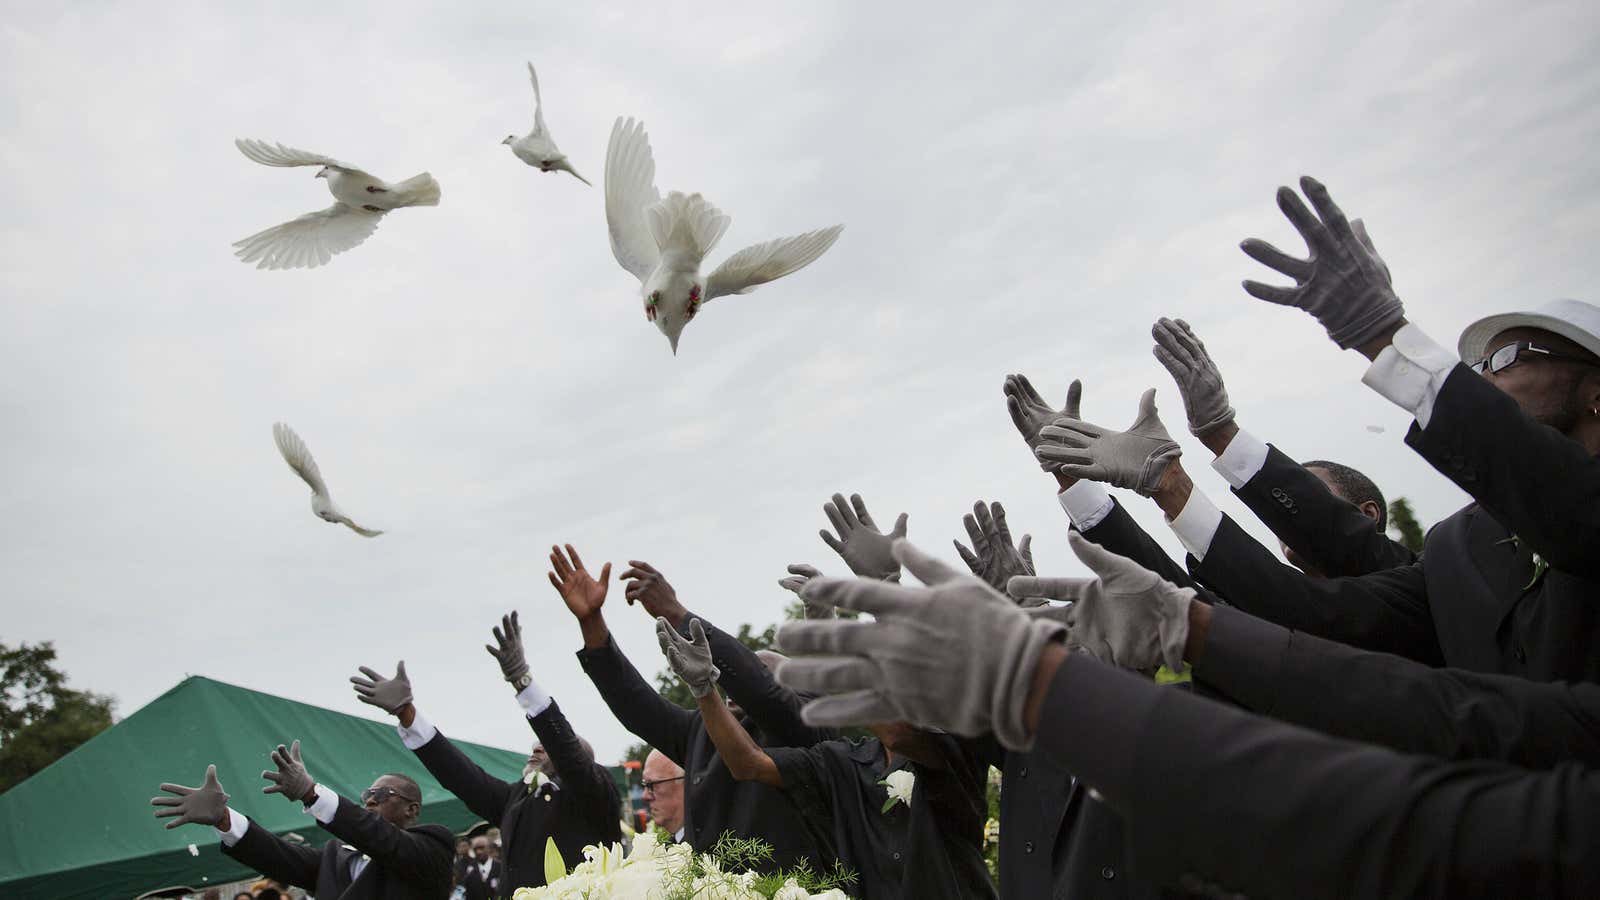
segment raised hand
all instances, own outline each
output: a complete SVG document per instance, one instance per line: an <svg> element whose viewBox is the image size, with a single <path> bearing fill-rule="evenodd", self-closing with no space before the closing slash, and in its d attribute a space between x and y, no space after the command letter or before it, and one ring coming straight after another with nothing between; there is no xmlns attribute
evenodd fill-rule
<svg viewBox="0 0 1600 900"><path fill-rule="evenodd" d="M1154 401L1155 389L1150 389L1141 397L1137 419L1127 431L1119 432L1078 420L1062 418L1040 432L1045 442L1037 452L1041 460L1059 464L1061 473L1073 477L1102 482L1133 490L1147 497L1155 492L1168 465L1182 455L1179 445L1171 438L1159 418Z"/></svg>
<svg viewBox="0 0 1600 900"><path fill-rule="evenodd" d="M1403 306L1392 287L1389 270L1373 247L1363 224L1349 222L1321 183L1306 175L1299 184L1315 210L1314 215L1290 187L1279 187L1277 204L1307 243L1308 258L1295 258L1264 241L1252 238L1241 242L1241 250L1257 261L1295 280L1294 288L1276 287L1248 280L1242 286L1249 295L1277 304L1298 307L1314 315L1341 349L1356 348L1380 336L1385 330L1405 320Z"/></svg>
<svg viewBox="0 0 1600 900"><path fill-rule="evenodd" d="M263 771L262 778L272 783L262 789L265 794L278 793L290 800L308 803L312 800L315 783L303 763L300 750L300 742L296 739L287 749L281 743L271 754L272 761L277 767L277 771Z"/></svg>
<svg viewBox="0 0 1600 900"><path fill-rule="evenodd" d="M864 724L900 720L970 736L992 731L1008 748L1025 749L1033 742L1022 717L1037 660L1050 642L1063 639L1067 628L1059 623L1029 615L975 576L961 573L902 540L895 542L894 554L927 588L858 579L817 578L802 591L835 607L872 613L875 621L789 622L780 628L779 643L785 653L826 655L822 658L791 658L778 670L778 681L797 691L822 694L803 708L803 719L814 725Z"/></svg>
<svg viewBox="0 0 1600 900"><path fill-rule="evenodd" d="M161 796L150 799L151 805L157 808L154 814L156 818L173 818L164 827L172 829L184 824L198 824L221 828L229 821L227 802L230 796L224 792L217 778L215 765L208 765L201 787L190 787L169 783L162 783L159 789L175 796Z"/></svg>
<svg viewBox="0 0 1600 900"><path fill-rule="evenodd" d="M553 546L549 557L553 570L548 577L574 616L580 620L587 619L600 611L608 591L611 566L609 562L604 564L598 581L588 574L575 549L568 543L563 556L561 548Z"/></svg>
<svg viewBox="0 0 1600 900"><path fill-rule="evenodd" d="M848 504L841 494L835 493L823 510L838 533L837 539L825 529L818 532L826 544L841 556L853 573L859 576L881 580L899 581L900 567L891 550L893 540L905 537L908 516L903 512L899 516L892 531L886 536L879 529L866 509L860 494L853 494Z"/></svg>
<svg viewBox="0 0 1600 900"><path fill-rule="evenodd" d="M1074 380L1069 387L1064 408L1055 410L1045 402L1026 377L1020 374L1007 375L1003 388L1008 411L1014 424L1031 451L1035 451L1035 459L1048 472L1056 471L1059 465L1039 459L1036 452L1043 443L1040 433L1043 428L1062 417L1080 419L1081 382Z"/></svg>
<svg viewBox="0 0 1600 900"><path fill-rule="evenodd" d="M778 584L786 590L793 592L800 598L804 611L804 618L808 620L821 619L832 619L837 617L837 612L833 607L807 600L802 591L805 585L814 578L821 577L821 573L816 568L806 564L791 564L786 568L790 575L779 580Z"/></svg>
<svg viewBox="0 0 1600 900"><path fill-rule="evenodd" d="M1234 420L1236 411L1231 407L1220 371L1209 355L1203 343L1185 321L1162 318L1152 327L1152 335L1156 342L1152 352L1174 379L1184 403L1191 434L1202 437Z"/></svg>
<svg viewBox="0 0 1600 900"><path fill-rule="evenodd" d="M398 663L394 678L385 678L373 669L364 666L358 667L363 676L351 676L350 680L360 701L377 707L392 715L399 715L402 709L413 702L412 689L403 660Z"/></svg>
<svg viewBox="0 0 1600 900"><path fill-rule="evenodd" d="M1164 663L1174 672L1181 672L1189 625L1189 607L1196 595L1192 588L1179 588L1135 562L1103 549L1072 531L1068 539L1075 554L1099 577L1091 578L1055 578L1021 577L1012 579L1007 590L1014 596L1043 596L1072 603L1064 610L1073 639L1084 651L1109 664L1149 673Z"/></svg>
<svg viewBox="0 0 1600 900"><path fill-rule="evenodd" d="M628 569L619 577L629 582L625 591L625 598L630 605L638 601L653 618L665 618L676 627L682 624L689 613L677 599L675 590L662 574L647 562L630 559Z"/></svg>
<svg viewBox="0 0 1600 900"><path fill-rule="evenodd" d="M975 503L971 514L963 516L963 523L973 545L971 550L957 540L953 542L958 553L972 572L998 591L1004 592L1011 577L1034 574L1035 570L1031 553L1031 535L1024 535L1019 543L1013 546L1003 506L997 501L987 507L980 501ZM1040 601L1034 600L1021 604L1027 606L1038 605Z"/></svg>
<svg viewBox="0 0 1600 900"><path fill-rule="evenodd" d="M663 617L658 617L656 629L661 649L674 673L685 683L696 698L702 697L713 690L720 673L714 662L704 630L699 619L691 619L689 624L690 638L685 638Z"/></svg>
<svg viewBox="0 0 1600 900"><path fill-rule="evenodd" d="M527 686L529 673L522 640L522 633L517 611L503 616L501 625L491 629L496 642L494 645L485 644L485 649L497 660L506 681L512 684L518 691Z"/></svg>

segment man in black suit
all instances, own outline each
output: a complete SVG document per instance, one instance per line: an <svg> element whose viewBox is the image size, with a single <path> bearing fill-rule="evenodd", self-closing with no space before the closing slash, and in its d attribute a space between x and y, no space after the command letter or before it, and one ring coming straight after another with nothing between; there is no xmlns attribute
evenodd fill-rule
<svg viewBox="0 0 1600 900"><path fill-rule="evenodd" d="M503 863L492 856L490 841L486 835L481 835L473 839L471 859L461 871L458 882L464 889L466 900L492 900L509 895L513 889L506 879L506 869Z"/></svg>
<svg viewBox="0 0 1600 900"><path fill-rule="evenodd" d="M301 888L323 900L445 900L452 890L452 834L442 826L416 824L421 805L420 787L408 776L392 773L379 776L363 794L360 807L312 780L301 758L298 740L288 748L281 746L271 753L278 770L262 773L272 784L263 790L302 803L306 812L335 837L319 850L283 840L226 805L228 797L217 780L215 766L209 766L203 784L198 789L164 783L160 789L176 796L153 798L157 817L176 817L167 827L190 823L210 825L218 832L224 854L270 877Z"/></svg>
<svg viewBox="0 0 1600 900"><path fill-rule="evenodd" d="M443 786L461 799L474 814L499 825L505 877L486 897L509 896L516 888L545 885L544 860L547 839L553 837L565 863L570 867L581 861L584 846L620 843L620 794L609 772L595 761L591 748L577 736L555 700L532 678L526 662L518 616L512 612L493 631L497 644L490 648L515 691L526 720L540 740L531 753L520 782L506 782L482 770L416 709L403 660L391 679L365 667L351 680L361 700L397 716L399 737ZM492 849L488 836L481 837L486 853Z"/></svg>

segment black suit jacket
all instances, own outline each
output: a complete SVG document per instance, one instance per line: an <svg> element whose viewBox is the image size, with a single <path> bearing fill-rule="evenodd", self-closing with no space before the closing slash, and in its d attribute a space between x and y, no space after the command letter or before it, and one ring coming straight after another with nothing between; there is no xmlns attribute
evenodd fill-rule
<svg viewBox="0 0 1600 900"><path fill-rule="evenodd" d="M458 883L464 888L465 900L497 900L502 897L509 897L515 887L528 885L511 885L506 878L507 869L500 860L491 860L488 879L486 881L477 862L473 861L463 868Z"/></svg>
<svg viewBox="0 0 1600 900"><path fill-rule="evenodd" d="M231 847L224 845L221 852L267 876L301 888L323 900L446 900L451 892L455 837L443 826L428 824L401 829L341 797L334 818L322 827L336 837L319 850L285 841L251 821L244 836ZM371 858L359 876L352 881L349 870L353 861L363 853Z"/></svg>
<svg viewBox="0 0 1600 900"><path fill-rule="evenodd" d="M663 700L609 638L603 647L578 651L579 662L614 715L627 730L685 768L685 841L698 852L708 851L726 830L742 837L760 837L774 847L773 859L759 867L765 871L794 867L801 859L816 868L819 859L825 868L831 861L809 831L799 811L781 791L753 781L743 782L734 779L710 740L698 710L688 710ZM742 723L759 745L771 744L758 725L747 717Z"/></svg>
<svg viewBox="0 0 1600 900"><path fill-rule="evenodd" d="M1141 873L1152 880L1213 896L1286 897L1600 897L1600 814L1600 774L1575 763L1563 763L1541 773L1503 764L1451 762L1328 737L1177 691L1173 692L1075 653L1061 664L1046 697L1035 748L1098 789L1123 816Z"/></svg>
<svg viewBox="0 0 1600 900"><path fill-rule="evenodd" d="M568 868L581 861L584 846L620 842L621 797L608 771L588 756L558 705L553 701L541 714L528 720L556 769L556 783L533 790L521 781L507 782L489 775L469 759L440 732L414 753L441 785L461 799L474 814L501 827L502 862L506 865L506 881L493 896L508 895L517 887L545 885L543 862L547 838L553 837Z"/></svg>

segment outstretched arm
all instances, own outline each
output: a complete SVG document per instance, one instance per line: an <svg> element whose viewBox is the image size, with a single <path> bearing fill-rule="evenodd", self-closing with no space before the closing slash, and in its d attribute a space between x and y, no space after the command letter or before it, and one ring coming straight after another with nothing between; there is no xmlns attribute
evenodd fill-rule
<svg viewBox="0 0 1600 900"><path fill-rule="evenodd" d="M736 780L756 781L779 788L785 785L771 757L760 748L734 717L716 689L719 674L702 626L697 619L689 622L690 637L686 639L664 618L657 618L658 639L670 666L695 696L707 732L723 761Z"/></svg>

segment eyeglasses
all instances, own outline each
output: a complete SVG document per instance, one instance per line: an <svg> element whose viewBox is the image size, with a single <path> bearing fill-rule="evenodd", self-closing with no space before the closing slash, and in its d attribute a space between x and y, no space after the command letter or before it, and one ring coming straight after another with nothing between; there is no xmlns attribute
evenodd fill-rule
<svg viewBox="0 0 1600 900"><path fill-rule="evenodd" d="M648 792L654 792L658 785L685 780L686 776L677 776L675 777L651 781L647 780L642 782L643 791Z"/></svg>
<svg viewBox="0 0 1600 900"><path fill-rule="evenodd" d="M420 798L414 798L406 795L393 788L384 786L365 789L360 796L363 804L370 802L384 803L392 796L398 796L410 802L420 803Z"/></svg>
<svg viewBox="0 0 1600 900"><path fill-rule="evenodd" d="M1574 362L1591 366L1600 366L1594 359L1558 354L1527 341L1519 341L1499 348L1470 367L1479 374L1498 373L1520 361L1524 354L1535 354L1546 359Z"/></svg>

